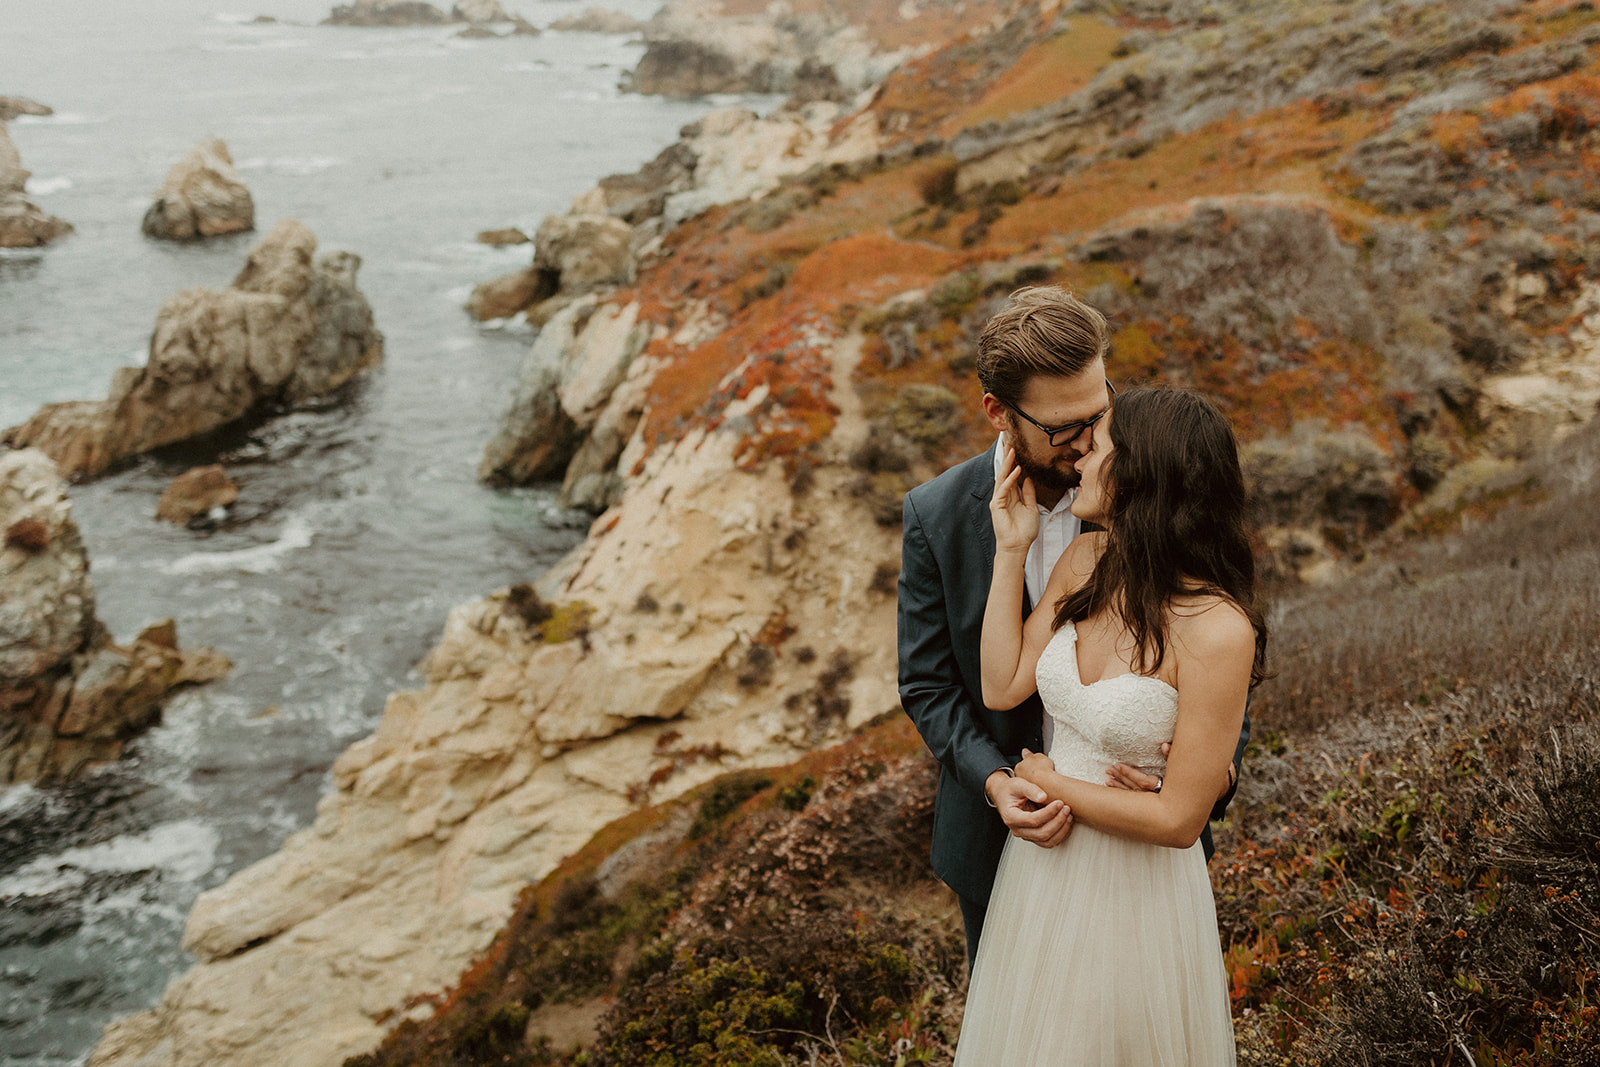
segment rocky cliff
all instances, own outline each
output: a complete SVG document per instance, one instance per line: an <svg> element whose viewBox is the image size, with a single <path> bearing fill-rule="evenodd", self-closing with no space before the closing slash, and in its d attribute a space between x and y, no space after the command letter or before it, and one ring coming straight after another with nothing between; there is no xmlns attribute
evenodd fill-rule
<svg viewBox="0 0 1600 1067"><path fill-rule="evenodd" d="M508 422L485 473L508 478L565 476L569 497L601 510L584 545L548 577L454 611L418 692L395 695L376 734L342 756L315 826L196 903L185 940L200 960L151 1010L113 1025L93 1064L331 1063L369 1048L401 1018L423 1016L510 913L512 898L613 816L729 769L782 762L896 707L892 618L900 498L907 487L990 443L970 359L977 330L1014 287L1046 281L1070 286L1112 314L1114 379L1189 383L1215 395L1240 427L1273 569L1282 577L1332 578L1424 513L1448 524L1509 490L1490 475L1592 418L1594 381L1600 16L1581 3L1186 4L1152 3L1016 9L960 32L893 71L864 106L812 127L797 108L765 120L714 115L638 174L604 180L567 219L631 250L625 269L577 282L547 235L539 289L544 327L513 410L534 419ZM707 195L713 172L738 194ZM766 148L783 129L795 155ZM726 123L715 153L701 139Z"/></svg>
<svg viewBox="0 0 1600 1067"><path fill-rule="evenodd" d="M47 453L69 479L93 478L128 457L204 434L275 405L296 403L332 392L382 359L382 334L374 327L370 306L354 284L360 258L345 251L316 256L316 238L300 222L284 221L254 249L230 289L186 289L169 298L157 317L146 366L118 371L106 400L49 404L27 422L0 433L0 443L13 448L35 447Z"/></svg>
<svg viewBox="0 0 1600 1067"><path fill-rule="evenodd" d="M48 456L32 449L0 453L0 709L0 784L69 778L90 764L118 758L126 741L159 720L163 699L177 687L214 680L230 669L227 660L209 649L180 652L171 621L150 627L126 647L115 645L95 614L88 556L73 520L65 484Z"/></svg>

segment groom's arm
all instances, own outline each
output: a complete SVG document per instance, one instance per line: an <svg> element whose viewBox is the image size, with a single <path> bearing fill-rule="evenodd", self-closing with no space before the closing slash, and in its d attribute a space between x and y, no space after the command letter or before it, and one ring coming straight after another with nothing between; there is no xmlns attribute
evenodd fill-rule
<svg viewBox="0 0 1600 1067"><path fill-rule="evenodd" d="M983 796L988 777L997 770L1009 771L1015 761L1007 757L978 721L973 701L962 681L954 654L942 576L910 495L903 504L904 524L901 569L898 586L898 615L899 691L903 705L932 753L968 791Z"/></svg>
<svg viewBox="0 0 1600 1067"><path fill-rule="evenodd" d="M1014 835L1049 848L1063 840L1071 826L1070 812L1036 786L1010 774L1015 760L1003 753L978 718L977 707L962 680L954 654L942 575L910 495L904 502L904 527L898 610L899 691L903 705L930 751L966 790L989 799Z"/></svg>

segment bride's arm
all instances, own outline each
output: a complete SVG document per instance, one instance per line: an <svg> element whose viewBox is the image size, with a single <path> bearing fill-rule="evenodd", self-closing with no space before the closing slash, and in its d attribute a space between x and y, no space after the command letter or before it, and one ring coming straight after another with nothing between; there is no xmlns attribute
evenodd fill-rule
<svg viewBox="0 0 1600 1067"><path fill-rule="evenodd" d="M1249 620L1232 605L1220 601L1206 611L1175 621L1170 632L1168 656L1174 656L1179 705L1171 756L1160 793L1135 792L1089 783L1057 774L1046 757L1030 754L1016 769L1016 774L1040 786L1053 799L1060 799L1071 808L1075 820L1120 837L1163 846L1187 848L1199 838L1217 798L1217 787L1232 759L1242 723L1255 649L1255 636Z"/></svg>
<svg viewBox="0 0 1600 1067"><path fill-rule="evenodd" d="M1014 454L1008 449L990 506L997 543L991 585L984 616L980 645L981 685L985 706L996 711L1015 707L1036 691L1035 669L1039 655L1051 636L1055 605L1061 597L1088 579L1102 535L1083 535L1074 539L1055 567L1037 605L1024 623L1022 618L1026 557L1039 525L1037 505L1031 482L1018 480L1020 472L1013 466Z"/></svg>

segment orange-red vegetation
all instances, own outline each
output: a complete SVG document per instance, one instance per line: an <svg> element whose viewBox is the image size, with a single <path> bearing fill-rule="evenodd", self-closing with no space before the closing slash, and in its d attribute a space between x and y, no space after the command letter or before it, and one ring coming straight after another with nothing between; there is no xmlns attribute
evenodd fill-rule
<svg viewBox="0 0 1600 1067"><path fill-rule="evenodd" d="M948 137L987 121L1002 121L1060 100L1086 86L1097 72L1111 61L1115 47L1127 31L1101 18L1090 16L1068 17L1064 31L1029 48L1018 61L1000 76L974 105L946 118L940 133Z"/></svg>
<svg viewBox="0 0 1600 1067"><path fill-rule="evenodd" d="M950 268L950 254L877 231L833 240L799 261L783 288L738 312L728 329L700 346L673 352L669 344L656 343L649 352L669 360L651 383L646 439L653 443L680 435L695 424L717 426L727 405L765 388L755 409L748 413L755 427L736 452L741 465L752 466L771 456L792 463L832 432L837 410L828 395L833 386L829 348L855 309L879 303L896 293L925 286ZM731 228L717 235L718 240L737 241ZM772 235L745 235L758 243Z"/></svg>
<svg viewBox="0 0 1600 1067"><path fill-rule="evenodd" d="M1008 0L966 0L958 4L934 3L913 5L914 14L907 18L905 0L855 0L850 4L849 21L886 50L942 43L986 24L1013 6ZM723 0L722 11L727 16L753 16L765 13L771 7L770 0ZM793 0L785 5L797 15L838 16L836 5L828 0Z"/></svg>
<svg viewBox="0 0 1600 1067"><path fill-rule="evenodd" d="M1133 158L1110 159L1062 179L1054 194L1029 198L1008 209L989 228L984 244L1024 248L1040 246L1046 239L1080 237L1125 215L1180 205L1195 197L1280 193L1314 198L1339 211L1363 215L1370 210L1350 202L1322 161L1369 135L1377 128L1379 117L1359 112L1328 120L1310 102L1299 102L1242 120L1233 117L1164 141Z"/></svg>

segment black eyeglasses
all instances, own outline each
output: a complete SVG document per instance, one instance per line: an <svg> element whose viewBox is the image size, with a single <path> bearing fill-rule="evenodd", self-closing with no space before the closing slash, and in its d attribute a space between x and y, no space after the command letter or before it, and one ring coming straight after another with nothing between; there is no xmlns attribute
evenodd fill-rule
<svg viewBox="0 0 1600 1067"><path fill-rule="evenodd" d="M1002 399L1001 403L1047 435L1050 447L1059 447L1075 439L1084 429L1093 427L1097 423L1110 411L1110 406L1088 419L1074 421L1052 428L1044 425L1025 413L1016 405ZM1114 386L1106 379L1107 388L1113 399L1116 394Z"/></svg>

